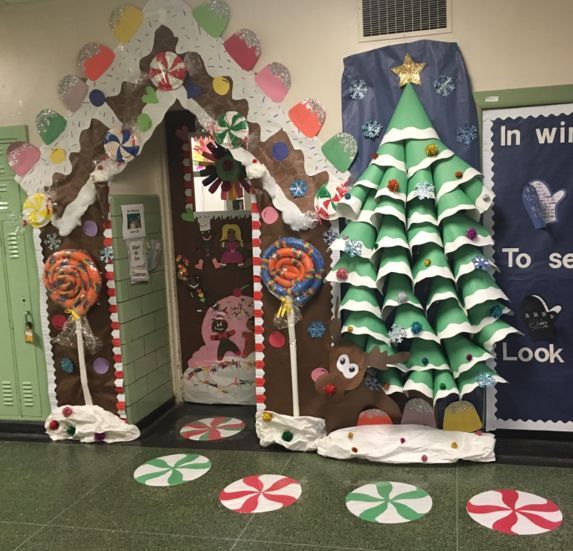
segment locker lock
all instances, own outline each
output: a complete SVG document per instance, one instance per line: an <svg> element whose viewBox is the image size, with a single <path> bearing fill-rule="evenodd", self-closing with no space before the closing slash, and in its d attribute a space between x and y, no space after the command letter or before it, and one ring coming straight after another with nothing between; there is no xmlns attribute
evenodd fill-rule
<svg viewBox="0 0 573 551"><path fill-rule="evenodd" d="M28 310L25 314L25 329L24 334L25 342L29 344L33 344L34 340L33 327L33 323L31 314Z"/></svg>

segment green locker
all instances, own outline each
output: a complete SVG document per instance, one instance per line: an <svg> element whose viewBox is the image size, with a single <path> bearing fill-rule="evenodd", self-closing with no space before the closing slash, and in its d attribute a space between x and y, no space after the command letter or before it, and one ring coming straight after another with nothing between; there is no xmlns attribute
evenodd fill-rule
<svg viewBox="0 0 573 551"><path fill-rule="evenodd" d="M0 128L0 349L2 356L0 363L0 419L19 420L42 420L49 412L45 359L40 324L39 301L39 280L34 251L32 229L21 227L21 208L25 195L14 179L6 158L6 151L9 145L16 141L26 141L27 134L24 126ZM33 325L33 343L26 343L24 333L27 321Z"/></svg>

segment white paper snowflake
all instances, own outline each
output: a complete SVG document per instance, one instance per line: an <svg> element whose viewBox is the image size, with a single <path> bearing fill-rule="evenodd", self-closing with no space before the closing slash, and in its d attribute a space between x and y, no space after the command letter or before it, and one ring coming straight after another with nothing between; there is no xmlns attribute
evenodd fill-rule
<svg viewBox="0 0 573 551"><path fill-rule="evenodd" d="M101 261L107 264L113 262L114 254L113 256L113 251L112 247L108 246L104 247L100 250L100 257Z"/></svg>
<svg viewBox="0 0 573 551"><path fill-rule="evenodd" d="M448 96L456 90L456 84L454 78L448 75L441 75L439 78L433 81L433 86L436 94L444 97Z"/></svg>
<svg viewBox="0 0 573 551"><path fill-rule="evenodd" d="M393 324L388 334L389 339L392 344L399 344L407 337L407 333L405 329L399 325Z"/></svg>
<svg viewBox="0 0 573 551"><path fill-rule="evenodd" d="M382 382L375 376L373 375L367 375L364 380L365 385L369 390L374 391L378 391L382 390L383 386Z"/></svg>
<svg viewBox="0 0 573 551"><path fill-rule="evenodd" d="M363 134L365 138L370 139L374 139L378 137L381 133L383 127L381 123L375 120L371 120L364 123L361 128Z"/></svg>
<svg viewBox="0 0 573 551"><path fill-rule="evenodd" d="M347 91L348 95L354 100L363 100L368 92L368 86L364 80L355 80L351 82L349 87Z"/></svg>
<svg viewBox="0 0 573 551"><path fill-rule="evenodd" d="M337 231L331 228L323 232L323 239L326 245L329 246L337 239L339 235Z"/></svg>
<svg viewBox="0 0 573 551"><path fill-rule="evenodd" d="M361 256L362 250L362 242L355 240L346 239L344 247L344 252L352 258L356 256Z"/></svg>
<svg viewBox="0 0 573 551"><path fill-rule="evenodd" d="M45 246L51 251L55 251L61 247L62 241L60 237L55 233L51 233L46 236L46 237L44 241L45 242Z"/></svg>
<svg viewBox="0 0 573 551"><path fill-rule="evenodd" d="M414 189L414 193L417 198L422 200L425 199L431 199L435 198L435 189L433 185L427 181L423 181L416 184Z"/></svg>
<svg viewBox="0 0 573 551"><path fill-rule="evenodd" d="M467 146L471 145L477 138L478 134L477 131L477 127L474 125L467 125L458 128L456 132L456 140L461 143Z"/></svg>

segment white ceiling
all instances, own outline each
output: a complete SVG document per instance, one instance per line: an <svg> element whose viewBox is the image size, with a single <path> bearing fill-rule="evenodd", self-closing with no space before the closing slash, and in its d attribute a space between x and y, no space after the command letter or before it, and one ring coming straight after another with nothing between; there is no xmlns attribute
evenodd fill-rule
<svg viewBox="0 0 573 551"><path fill-rule="evenodd" d="M8 5L26 3L44 1L42 0L0 0L0 7L6 6Z"/></svg>

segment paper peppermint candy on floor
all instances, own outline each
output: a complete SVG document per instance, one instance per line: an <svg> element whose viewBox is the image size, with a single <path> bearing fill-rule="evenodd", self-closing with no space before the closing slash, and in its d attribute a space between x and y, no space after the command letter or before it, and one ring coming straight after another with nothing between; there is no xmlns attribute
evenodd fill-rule
<svg viewBox="0 0 573 551"><path fill-rule="evenodd" d="M302 490L299 482L287 476L266 474L249 476L234 482L227 486L219 495L220 502L227 508L233 511L244 514L269 512L292 505L300 498Z"/></svg>
<svg viewBox="0 0 573 551"><path fill-rule="evenodd" d="M346 506L352 514L365 521L386 524L404 523L420 519L432 509L432 499L424 490L412 485L398 482L379 482L361 486L346 496Z"/></svg>
<svg viewBox="0 0 573 551"><path fill-rule="evenodd" d="M202 441L210 441L224 439L235 435L242 431L245 427L245 423L240 419L229 417L209 417L185 424L180 430L181 436L189 440Z"/></svg>
<svg viewBox="0 0 573 551"><path fill-rule="evenodd" d="M155 458L145 463L136 469L133 476L137 482L148 486L161 487L173 486L185 483L196 479L207 473L211 467L211 463L208 458L201 455L193 454L174 454Z"/></svg>
<svg viewBox="0 0 573 551"><path fill-rule="evenodd" d="M502 533L512 535L532 535L552 531L561 526L563 517L562 512L556 504L549 500L534 494L511 489L502 489L487 491L476 495L469 500L466 506L466 510L472 519L483 526Z"/></svg>

